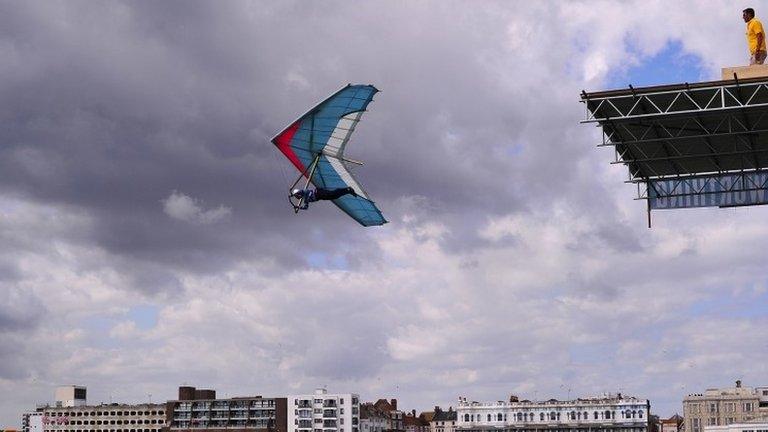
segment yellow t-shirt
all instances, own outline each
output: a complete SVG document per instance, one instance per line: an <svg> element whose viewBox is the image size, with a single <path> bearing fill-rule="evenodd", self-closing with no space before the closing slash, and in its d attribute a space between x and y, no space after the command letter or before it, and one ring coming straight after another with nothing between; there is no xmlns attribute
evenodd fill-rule
<svg viewBox="0 0 768 432"><path fill-rule="evenodd" d="M765 34L763 27L761 23L758 19L754 18L746 23L747 27L746 35L750 52L752 55L757 51L766 51L766 47ZM757 35L762 33L763 37L762 43L758 48L758 42Z"/></svg>

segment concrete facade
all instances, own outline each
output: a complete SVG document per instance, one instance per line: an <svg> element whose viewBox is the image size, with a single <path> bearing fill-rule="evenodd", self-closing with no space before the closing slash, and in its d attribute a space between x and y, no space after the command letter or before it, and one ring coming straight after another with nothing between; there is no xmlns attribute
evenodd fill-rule
<svg viewBox="0 0 768 432"><path fill-rule="evenodd" d="M683 400L684 432L704 432L705 426L726 426L731 424L748 422L768 416L768 387L751 388L742 386L741 381L736 381L736 387L715 389L707 389L704 393L687 395Z"/></svg>
<svg viewBox="0 0 768 432"><path fill-rule="evenodd" d="M90 406L60 407L47 406L39 408L35 416L31 416L29 422L30 432L38 418L42 426L42 432L161 432L166 423L165 410L165 404L138 404L134 405L114 403Z"/></svg>
<svg viewBox="0 0 768 432"><path fill-rule="evenodd" d="M43 422L42 424L43 412L29 412L22 415L22 432L43 432Z"/></svg>
<svg viewBox="0 0 768 432"><path fill-rule="evenodd" d="M56 388L55 393L55 405L58 407L72 407L85 406L87 403L87 388L83 386L71 385L61 386Z"/></svg>

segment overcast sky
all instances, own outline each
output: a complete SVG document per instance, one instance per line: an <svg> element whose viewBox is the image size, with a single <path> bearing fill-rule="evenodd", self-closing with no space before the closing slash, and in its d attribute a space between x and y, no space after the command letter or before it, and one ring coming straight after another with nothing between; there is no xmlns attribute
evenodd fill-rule
<svg viewBox="0 0 768 432"><path fill-rule="evenodd" d="M481 401L503 400L513 393L531 399L582 397L615 391L650 399L654 413L665 416L681 411L682 396L742 379L746 385L768 385L767 207L656 212L652 231L646 227L645 202L635 200L623 167L611 165L612 151L598 148L599 129L581 123L580 90L719 79L720 67L747 63L741 8L755 5L730 1L500 1L323 2L81 1L0 1L0 395L0 426L20 426L20 413L52 399L56 384L88 385L90 403L173 399L180 384L218 389L218 396L284 395L326 386L333 392L358 392L364 400L396 397L405 410L454 405L459 396ZM380 90L346 150L349 157L366 161L355 173L391 223L364 229L328 202L295 217L285 196L296 172L268 139L316 102L347 83L374 84Z"/></svg>

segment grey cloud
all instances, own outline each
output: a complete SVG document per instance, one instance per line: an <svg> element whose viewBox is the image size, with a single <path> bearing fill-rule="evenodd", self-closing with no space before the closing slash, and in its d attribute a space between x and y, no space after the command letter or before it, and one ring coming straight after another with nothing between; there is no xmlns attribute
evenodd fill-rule
<svg viewBox="0 0 768 432"><path fill-rule="evenodd" d="M650 4L634 15L632 5L605 5L598 16L590 3L489 3L470 8L459 2L362 4L286 2L85 2L0 4L0 96L0 198L9 200L0 214L0 244L11 290L29 287L42 297L23 300L24 309L0 308L3 370L14 391L25 386L25 377L86 382L100 399L132 382L137 389L117 395L124 400L141 400L144 387L157 398L170 397L179 382L212 386L231 394L306 391L322 383L374 397L387 393L424 409L470 392L479 400L495 400L512 390L527 395L588 395L625 386L628 392L659 399L660 411L673 406L666 383L675 379L697 391L707 386L705 378L745 368L742 357L732 369L706 351L696 327L686 325L680 312L697 300L731 295L727 289L751 284L764 268L762 231L744 214L662 214L650 233L623 188L615 187L607 153L595 150L595 130L580 124L579 90L599 83L604 75L583 76L592 55L603 56L604 67L624 67L623 32L639 35L638 44L660 48L658 38L681 37L695 46L705 33L673 26L661 30L658 17L698 15L696 8ZM295 217L284 197L295 172L266 140L320 98L348 82L372 83L381 89L348 147L349 156L366 161L356 174L393 223L380 229L362 229L332 206L321 203ZM125 307L153 301L161 310L157 325L128 346L86 327L90 319L121 320ZM213 207L233 209L222 223L190 224L169 217L160 203L175 189L196 200L185 214L195 221ZM680 338L698 341L665 359L632 349ZM521 227L492 242L480 234L487 224L510 215ZM765 336L759 318L740 323L724 319L721 326ZM343 271L310 267L310 256L338 257ZM715 63L723 46L707 43L696 51ZM22 402L1 407L0 420L13 423ZM704 10L700 29L725 28ZM734 351L755 343L755 338L739 337ZM678 371L675 365L686 361L705 366ZM212 354L189 365L198 348ZM37 397L44 399L50 386L39 386ZM435 236L430 224L441 225L442 233ZM239 370L254 370L245 380Z"/></svg>

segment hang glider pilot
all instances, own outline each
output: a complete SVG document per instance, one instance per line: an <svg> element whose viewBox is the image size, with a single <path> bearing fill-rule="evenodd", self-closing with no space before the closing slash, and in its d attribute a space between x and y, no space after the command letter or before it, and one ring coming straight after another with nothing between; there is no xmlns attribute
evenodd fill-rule
<svg viewBox="0 0 768 432"><path fill-rule="evenodd" d="M315 202L321 200L334 200L349 194L357 197L358 195L352 187L345 187L347 188L327 189L322 188L310 189L293 189L291 195L299 200L303 200L303 204L298 208L307 209L310 202Z"/></svg>
<svg viewBox="0 0 768 432"><path fill-rule="evenodd" d="M753 8L745 8L742 17L746 25L746 34L750 55L750 65L754 65L757 64L762 65L766 59L767 52L766 47L765 33L761 22L755 18L755 12Z"/></svg>

